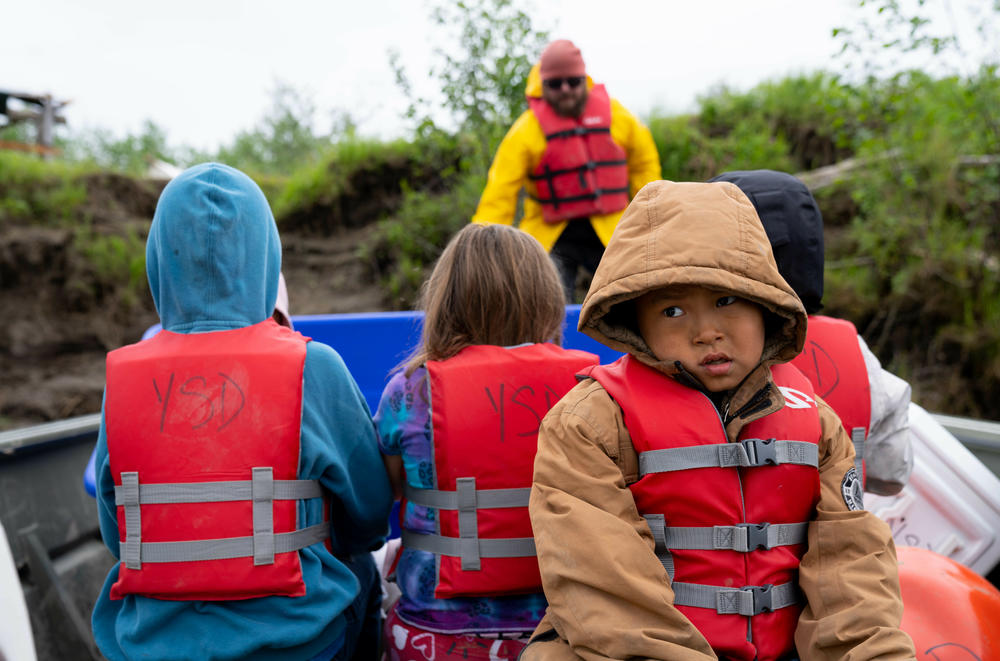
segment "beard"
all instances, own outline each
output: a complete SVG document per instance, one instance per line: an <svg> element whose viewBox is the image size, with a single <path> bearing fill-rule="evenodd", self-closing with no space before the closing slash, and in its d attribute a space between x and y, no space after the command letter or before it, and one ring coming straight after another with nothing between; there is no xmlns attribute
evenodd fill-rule
<svg viewBox="0 0 1000 661"><path fill-rule="evenodd" d="M582 114L587 102L587 95L585 94L578 98L561 99L558 105L551 105L558 115L569 118L577 118Z"/></svg>

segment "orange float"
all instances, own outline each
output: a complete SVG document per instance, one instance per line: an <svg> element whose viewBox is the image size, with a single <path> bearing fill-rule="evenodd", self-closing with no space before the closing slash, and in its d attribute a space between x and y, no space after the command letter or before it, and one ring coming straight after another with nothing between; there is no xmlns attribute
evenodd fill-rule
<svg viewBox="0 0 1000 661"><path fill-rule="evenodd" d="M898 547L899 576L904 609L901 627L914 640L917 661L1000 661L1000 591L981 576L955 561L932 551L915 547Z"/></svg>

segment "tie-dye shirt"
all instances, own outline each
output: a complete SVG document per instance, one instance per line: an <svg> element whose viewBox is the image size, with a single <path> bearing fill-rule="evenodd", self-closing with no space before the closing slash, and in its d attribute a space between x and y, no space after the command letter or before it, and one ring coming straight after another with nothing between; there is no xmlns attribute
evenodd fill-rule
<svg viewBox="0 0 1000 661"><path fill-rule="evenodd" d="M435 556L429 552L403 549L396 571L396 580L402 594L397 609L399 617L406 623L431 631L451 633L488 633L531 632L544 614L547 603L542 593L503 597L435 599L434 595L436 572ZM394 375L383 392L375 418L380 450L385 455L401 455L405 479L410 486L420 488L435 488L432 434L427 374L421 366L408 378L401 372ZM435 533L435 510L407 503L402 526L413 531Z"/></svg>

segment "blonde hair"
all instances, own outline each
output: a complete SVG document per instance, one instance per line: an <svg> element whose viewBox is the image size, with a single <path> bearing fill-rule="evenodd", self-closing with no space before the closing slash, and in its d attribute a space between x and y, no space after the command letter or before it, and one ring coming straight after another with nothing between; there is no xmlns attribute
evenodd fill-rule
<svg viewBox="0 0 1000 661"><path fill-rule="evenodd" d="M469 224L453 236L438 259L430 276L423 286L420 304L425 314L420 344L403 366L407 375L429 360L442 360L452 357L467 346L484 344L502 346L546 342L561 343L566 300L555 267L542 247L532 236L510 226Z"/></svg>

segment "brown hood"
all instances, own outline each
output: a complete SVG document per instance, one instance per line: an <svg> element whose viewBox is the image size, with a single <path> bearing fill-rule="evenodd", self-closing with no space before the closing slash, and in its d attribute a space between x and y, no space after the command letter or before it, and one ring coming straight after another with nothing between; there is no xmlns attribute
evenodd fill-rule
<svg viewBox="0 0 1000 661"><path fill-rule="evenodd" d="M670 373L674 366L657 361L637 330L633 305L629 301L647 292L672 285L699 285L754 301L778 317L767 320L763 363L770 364L788 361L801 351L806 331L806 315L800 300L778 272L766 234L750 200L731 183L679 183L657 180L643 187L626 209L606 249L581 310L579 330L614 349L633 354L643 362Z"/></svg>

